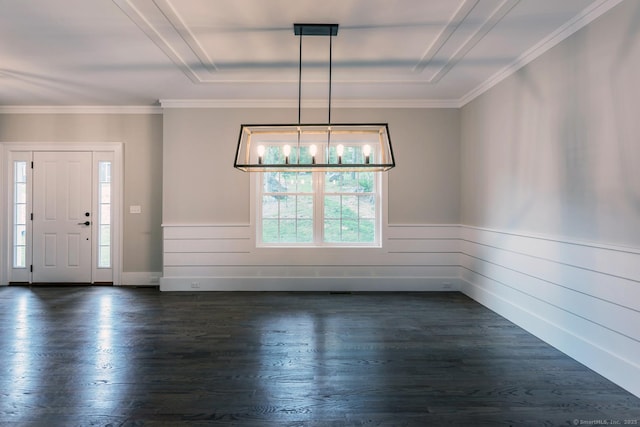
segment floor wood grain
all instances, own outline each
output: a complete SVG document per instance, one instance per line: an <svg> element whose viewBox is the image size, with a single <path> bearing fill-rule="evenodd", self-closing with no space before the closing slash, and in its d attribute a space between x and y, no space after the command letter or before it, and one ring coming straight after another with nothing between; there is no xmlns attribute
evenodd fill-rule
<svg viewBox="0 0 640 427"><path fill-rule="evenodd" d="M0 426L167 426L190 425L279 426L523 426L598 425L591 421L640 421L640 400L460 293L369 293L343 294L308 293L161 293L155 288L81 287L41 287L9 286L0 289Z"/></svg>

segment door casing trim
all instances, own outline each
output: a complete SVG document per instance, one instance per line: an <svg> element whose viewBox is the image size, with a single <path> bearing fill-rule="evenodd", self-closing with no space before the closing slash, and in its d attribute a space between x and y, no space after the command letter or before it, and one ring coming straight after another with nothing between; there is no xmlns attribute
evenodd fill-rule
<svg viewBox="0 0 640 427"><path fill-rule="evenodd" d="M9 239L12 216L10 211L12 204L9 199L9 191L8 187L13 180L12 175L12 169L9 164L12 152L56 151L60 152L69 151L112 152L113 156L112 175L112 193L113 206L112 229L113 261L112 268L114 285L121 285L123 258L123 213L124 181L123 146L122 142L83 143L79 142L41 142L31 143L7 142L0 144L0 241L4 243L0 245L0 286L6 286L9 282L9 271L12 261L12 243Z"/></svg>

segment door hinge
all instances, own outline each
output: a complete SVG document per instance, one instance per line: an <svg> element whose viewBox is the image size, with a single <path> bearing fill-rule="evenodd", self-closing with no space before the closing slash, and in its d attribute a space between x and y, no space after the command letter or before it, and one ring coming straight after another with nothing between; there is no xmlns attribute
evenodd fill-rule
<svg viewBox="0 0 640 427"><path fill-rule="evenodd" d="M33 265L30 265L30 271L32 274L33 270Z"/></svg>
<svg viewBox="0 0 640 427"><path fill-rule="evenodd" d="M33 213L31 213L30 216L30 220L33 221L34 217Z"/></svg>
<svg viewBox="0 0 640 427"><path fill-rule="evenodd" d="M31 169L35 168L34 167L34 163L35 162L31 161Z"/></svg>

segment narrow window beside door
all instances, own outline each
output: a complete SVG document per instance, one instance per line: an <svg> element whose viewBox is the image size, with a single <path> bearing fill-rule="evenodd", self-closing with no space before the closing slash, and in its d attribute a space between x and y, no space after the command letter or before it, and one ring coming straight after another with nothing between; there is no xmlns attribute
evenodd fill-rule
<svg viewBox="0 0 640 427"><path fill-rule="evenodd" d="M27 161L14 161L14 223L13 262L13 268L26 268L26 241L27 219Z"/></svg>
<svg viewBox="0 0 640 427"><path fill-rule="evenodd" d="M98 268L111 268L111 209L112 205L111 196L111 161L101 161L97 163L99 168L98 221L98 249L99 253L98 260Z"/></svg>

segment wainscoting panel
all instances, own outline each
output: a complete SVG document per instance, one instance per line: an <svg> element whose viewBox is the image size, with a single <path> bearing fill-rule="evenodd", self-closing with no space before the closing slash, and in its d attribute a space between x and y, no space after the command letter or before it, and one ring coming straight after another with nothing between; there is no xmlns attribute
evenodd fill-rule
<svg viewBox="0 0 640 427"><path fill-rule="evenodd" d="M383 230L382 248L256 248L253 228L247 225L164 225L164 269L159 288L164 291L414 291L459 290L635 394L640 396L640 310L640 249L617 247L456 225L391 225Z"/></svg>
<svg viewBox="0 0 640 427"><path fill-rule="evenodd" d="M404 291L459 290L459 225L393 225L383 229L383 246L379 248L256 248L253 228L248 225L164 225L164 269L160 284L161 290L296 290Z"/></svg>
<svg viewBox="0 0 640 427"><path fill-rule="evenodd" d="M460 233L460 261L462 268L462 291L468 295L635 394L640 396L640 357L640 269L640 250L556 239L462 226Z"/></svg>

